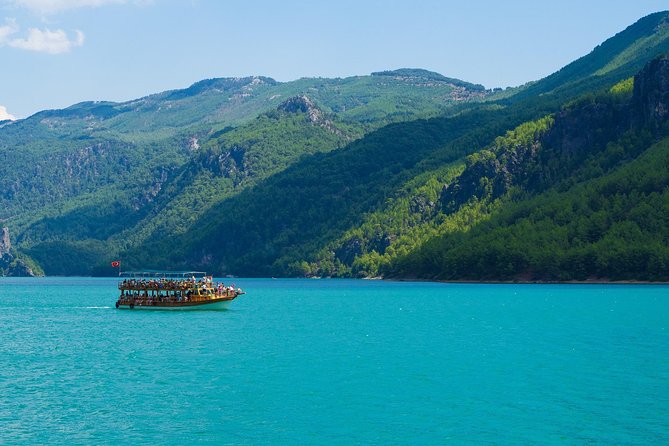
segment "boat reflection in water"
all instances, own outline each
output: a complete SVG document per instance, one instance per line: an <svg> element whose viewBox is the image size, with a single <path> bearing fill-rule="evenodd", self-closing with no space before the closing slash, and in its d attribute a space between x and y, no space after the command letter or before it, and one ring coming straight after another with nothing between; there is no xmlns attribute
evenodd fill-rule
<svg viewBox="0 0 669 446"><path fill-rule="evenodd" d="M229 303L240 295L245 293L239 288L225 285L221 282L214 282L212 276L208 276L206 272L189 271L179 272L145 271L137 272L124 272L120 274L121 279L119 283L120 296L116 303L116 309L149 309L172 310L207 309L218 309L225 308Z"/></svg>

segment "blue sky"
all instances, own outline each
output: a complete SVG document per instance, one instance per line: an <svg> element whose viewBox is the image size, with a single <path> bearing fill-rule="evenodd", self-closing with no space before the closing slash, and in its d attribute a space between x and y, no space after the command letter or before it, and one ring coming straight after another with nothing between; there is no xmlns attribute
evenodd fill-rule
<svg viewBox="0 0 669 446"><path fill-rule="evenodd" d="M0 119L8 114L21 118L43 109L60 108L85 100L124 101L169 89L183 88L198 80L214 77L264 75L283 81L312 76L342 77L404 67L424 68L491 88L513 86L544 77L577 58L590 52L594 47L647 14L669 8L669 0L566 0L547 2L524 0L397 1L355 0L322 1L157 0L0 0L0 65L3 74L0 89Z"/></svg>

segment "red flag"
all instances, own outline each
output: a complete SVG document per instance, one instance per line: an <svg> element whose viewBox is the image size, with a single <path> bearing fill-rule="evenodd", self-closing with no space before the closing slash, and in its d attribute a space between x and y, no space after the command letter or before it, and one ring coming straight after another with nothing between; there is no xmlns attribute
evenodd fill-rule
<svg viewBox="0 0 669 446"><path fill-rule="evenodd" d="M111 266L114 267L120 267L120 261L113 261L112 263L111 261Z"/></svg>

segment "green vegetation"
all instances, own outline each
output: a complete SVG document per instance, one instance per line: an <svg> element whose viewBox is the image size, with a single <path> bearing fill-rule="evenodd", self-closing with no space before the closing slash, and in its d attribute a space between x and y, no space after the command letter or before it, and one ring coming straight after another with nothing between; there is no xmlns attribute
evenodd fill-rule
<svg viewBox="0 0 669 446"><path fill-rule="evenodd" d="M387 123L440 113L457 100L476 100L484 94L479 90L468 92L445 81L426 83L425 79L399 80L368 76L343 79L306 79L284 84L266 78L216 79L199 82L187 89L162 93L126 103L81 103L65 109L41 112L25 120L2 126L0 132L0 216L12 229L18 246L43 261L48 274L71 272L83 273L106 257L113 256L153 236L160 237L184 232L210 207L286 167L304 156L335 149ZM300 113L289 113L275 107L294 93L309 93L311 108ZM57 246L65 257L71 257L78 266L52 267L52 246ZM314 123L308 113L315 111Z"/></svg>
<svg viewBox="0 0 669 446"><path fill-rule="evenodd" d="M487 218L475 224L435 237L385 266L380 272L390 275L445 279L508 280L583 280L588 279L669 280L669 273L665 267L669 258L669 226L664 216L669 208L669 139L652 146L654 140L667 133L667 124L642 120L646 113L638 106L646 101L627 94L634 84L627 80L598 95L591 95L571 103L556 115L519 128L496 142L492 150L483 151L471 158L465 170L456 180L475 204L481 201L499 205ZM663 78L669 74L666 58L643 81L648 89L637 94L659 97ZM453 194L449 188L442 197L451 206ZM481 187L471 186L470 177L479 179ZM663 104L650 104L653 110L665 108ZM492 190L501 183L505 186L496 193ZM479 168L480 163L494 168Z"/></svg>
<svg viewBox="0 0 669 446"><path fill-rule="evenodd" d="M619 86L606 93L592 95L573 102L555 114L524 123L500 136L487 148L466 157L464 166L450 170L451 176L426 174L426 182L407 187L405 196L392 201L381 211L374 213L358 228L351 230L320 253L317 262L300 264L301 271L307 275L380 276L441 278L500 279L518 278L563 279L570 277L567 273L557 276L536 275L540 261L533 262L531 270L522 269L523 264L503 265L497 268L474 268L470 262L459 268L443 259L440 255L457 246L449 260L457 263L465 251L470 259L480 259L486 256L488 246L508 246L510 256L516 252L536 252L540 259L549 258L554 246L535 239L538 244L531 250L525 244L513 250L513 243L504 238L492 243L493 225L517 203L525 203L535 194L547 190L569 190L573 186L600 176L637 156L652 143L652 135L645 129L622 131L629 125L629 116L620 109L632 107L630 94L621 103ZM475 235L486 240L480 244L487 248L477 252L472 247L479 247L471 240ZM526 241L532 238L518 235L518 240ZM626 88L630 88L631 82L625 81Z"/></svg>
<svg viewBox="0 0 669 446"><path fill-rule="evenodd" d="M152 206L153 211L131 229L120 233L115 239L132 246L151 238L161 239L166 234L175 235L185 233L205 212L218 203L233 196L284 169L302 157L333 150L343 146L349 141L362 135L361 126L354 126L332 121L322 114L318 120L312 122L308 112L288 112L275 110L262 115L247 125L230 131L209 140L173 180ZM311 108L312 114L320 110Z"/></svg>
<svg viewBox="0 0 669 446"><path fill-rule="evenodd" d="M10 253L5 253L0 256L0 277L9 276L43 276L44 272L41 267L32 259L26 255L12 250Z"/></svg>
<svg viewBox="0 0 669 446"><path fill-rule="evenodd" d="M574 186L565 191L555 188L532 199L508 204L492 218L477 225L468 231L459 231L446 237L435 238L397 262L389 269L398 276L414 275L438 279L539 280L583 280L592 278L616 280L669 280L669 224L666 218L669 213L669 139L666 138L649 149L636 160L615 169L609 174Z"/></svg>
<svg viewBox="0 0 669 446"><path fill-rule="evenodd" d="M370 74L373 76L386 76L388 77L405 79L411 81L430 81L445 82L452 85L465 88L469 90L475 90L484 91L486 88L479 84L474 84L457 79L449 78L437 73L421 69L399 69L390 71L374 72Z"/></svg>
<svg viewBox="0 0 669 446"><path fill-rule="evenodd" d="M163 237L157 237L141 247L128 253L130 259L140 265L201 265L227 272L245 275L263 275L296 274L302 261L313 261L315 254L324 246L340 237L348 230L359 225L368 212L378 210L413 178L428 170L443 169L444 164L451 163L476 150L478 141L492 142L497 135L537 113L546 112L519 105L513 112L497 108L474 110L452 117L393 124L373 132L341 149L305 158L255 186L219 203L202 217L183 235L168 241Z"/></svg>
<svg viewBox="0 0 669 446"><path fill-rule="evenodd" d="M145 181L153 172L185 165L195 147L220 131L248 123L287 99L299 94L306 94L327 113L335 112L341 122L356 127L356 132L369 131L391 122L442 113L457 100L477 100L484 96L484 92L457 87L449 80L429 82L419 76L408 80L391 79L375 76L363 76L343 79L303 79L287 83L280 83L268 78L213 79L199 82L184 90L170 91L123 103L99 102L84 102L62 110L43 111L27 119L2 126L0 132L0 219L14 218L25 212L32 212L54 202L71 199L115 182L142 190L149 188Z"/></svg>
<svg viewBox="0 0 669 446"><path fill-rule="evenodd" d="M635 78L631 77L622 81L621 81L613 86L609 91L611 93L617 95L628 95L632 94L634 85L634 79Z"/></svg>

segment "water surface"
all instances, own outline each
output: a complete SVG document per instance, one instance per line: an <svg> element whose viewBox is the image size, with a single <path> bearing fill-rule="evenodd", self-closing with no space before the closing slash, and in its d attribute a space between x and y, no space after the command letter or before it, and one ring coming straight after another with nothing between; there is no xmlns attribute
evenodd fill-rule
<svg viewBox="0 0 669 446"><path fill-rule="evenodd" d="M21 279L0 278L0 443L229 444L605 444L628 445L669 444L669 286L431 284L341 280L236 280L236 285L248 290L225 311L164 312L120 311L113 307L117 293L114 279L60 278Z"/></svg>

